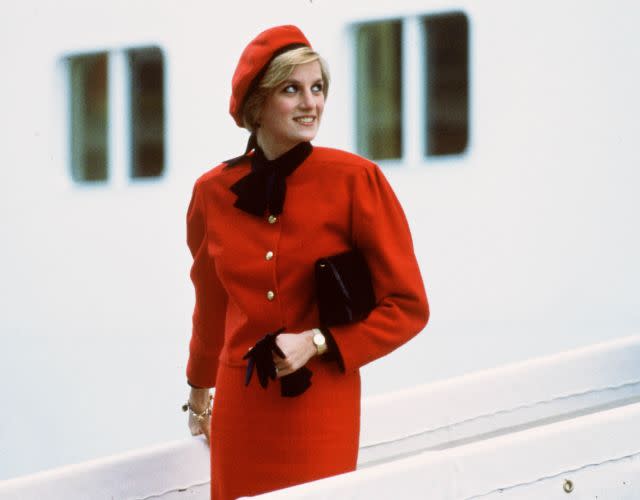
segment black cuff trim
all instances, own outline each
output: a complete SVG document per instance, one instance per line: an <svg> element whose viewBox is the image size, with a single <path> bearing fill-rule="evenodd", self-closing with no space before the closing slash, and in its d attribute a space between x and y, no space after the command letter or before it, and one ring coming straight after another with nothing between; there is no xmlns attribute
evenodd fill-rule
<svg viewBox="0 0 640 500"><path fill-rule="evenodd" d="M328 349L320 358L325 361L335 361L342 373L346 372L343 359L341 353L335 340L332 334L329 329L325 327L321 327L320 329L325 337Z"/></svg>
<svg viewBox="0 0 640 500"><path fill-rule="evenodd" d="M207 389L207 387L203 387L197 386L193 384L188 380L187 379L187 383L191 388L198 389Z"/></svg>

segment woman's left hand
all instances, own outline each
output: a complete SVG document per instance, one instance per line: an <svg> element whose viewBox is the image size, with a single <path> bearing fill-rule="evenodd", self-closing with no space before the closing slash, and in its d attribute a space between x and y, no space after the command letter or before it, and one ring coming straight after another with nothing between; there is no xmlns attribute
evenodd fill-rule
<svg viewBox="0 0 640 500"><path fill-rule="evenodd" d="M285 333L281 333L276 338L276 344L287 357L283 358L274 353L273 358L276 368L276 373L277 377L282 377L291 374L306 364L313 356L317 354L317 349L313 342L313 332L309 330L297 334Z"/></svg>

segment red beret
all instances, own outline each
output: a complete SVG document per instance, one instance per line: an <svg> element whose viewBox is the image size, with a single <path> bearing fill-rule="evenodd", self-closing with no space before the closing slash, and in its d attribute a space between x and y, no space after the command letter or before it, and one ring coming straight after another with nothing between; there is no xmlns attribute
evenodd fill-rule
<svg viewBox="0 0 640 500"><path fill-rule="evenodd" d="M274 57L288 50L303 46L312 47L300 29L292 25L285 25L271 28L261 33L249 43L242 53L232 79L232 92L229 111L238 126L243 127L242 114L242 108L247 95L262 77L268 65Z"/></svg>

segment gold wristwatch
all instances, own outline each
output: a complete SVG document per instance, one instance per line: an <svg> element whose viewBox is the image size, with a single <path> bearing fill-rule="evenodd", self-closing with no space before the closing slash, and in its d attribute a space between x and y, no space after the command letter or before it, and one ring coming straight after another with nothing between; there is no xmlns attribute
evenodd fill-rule
<svg viewBox="0 0 640 500"><path fill-rule="evenodd" d="M317 350L317 355L321 355L326 352L328 348L325 337L321 330L318 328L312 328L313 335L312 340Z"/></svg>

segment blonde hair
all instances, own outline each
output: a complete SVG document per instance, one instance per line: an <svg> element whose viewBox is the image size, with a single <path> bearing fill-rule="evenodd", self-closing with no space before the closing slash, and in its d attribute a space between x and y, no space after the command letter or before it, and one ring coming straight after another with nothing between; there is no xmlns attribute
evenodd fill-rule
<svg viewBox="0 0 640 500"><path fill-rule="evenodd" d="M269 65L264 75L254 90L249 93L245 99L242 112L243 124L249 131L255 132L258 125L258 117L262 107L267 97L271 91L289 78L296 66L316 61L320 64L323 86L322 91L326 99L328 92L330 79L328 69L325 61L314 51L308 47L301 47L283 53L274 58Z"/></svg>

